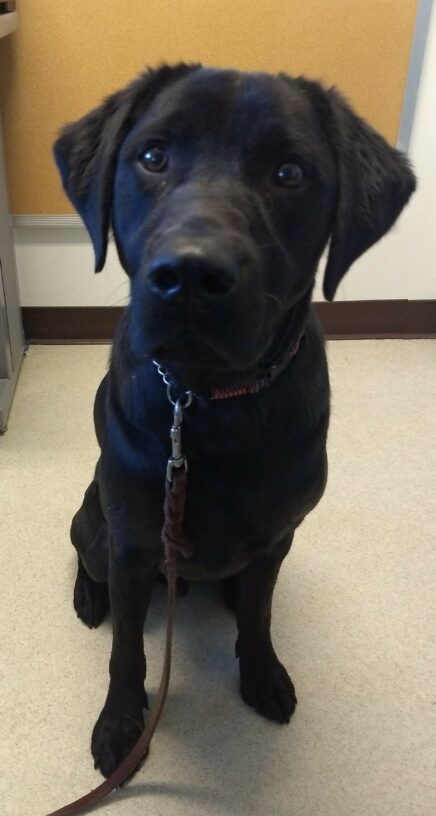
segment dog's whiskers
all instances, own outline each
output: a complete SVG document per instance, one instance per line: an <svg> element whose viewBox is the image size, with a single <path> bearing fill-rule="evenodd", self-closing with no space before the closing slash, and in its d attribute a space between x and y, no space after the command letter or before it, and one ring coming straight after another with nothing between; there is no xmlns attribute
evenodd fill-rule
<svg viewBox="0 0 436 816"><path fill-rule="evenodd" d="M109 301L118 293L120 289L124 288L125 290L127 283L126 285L126 281L123 281L115 287L112 291L108 297L106 301L106 305L109 305ZM119 301L110 305L117 305L124 300L130 296L129 294L123 298Z"/></svg>
<svg viewBox="0 0 436 816"><path fill-rule="evenodd" d="M265 297L270 299L279 306L280 310L282 308L282 304L280 300L277 296L270 292L265 292Z"/></svg>
<svg viewBox="0 0 436 816"><path fill-rule="evenodd" d="M127 295L124 297L112 304L113 306L126 305L129 301L129 295Z"/></svg>
<svg viewBox="0 0 436 816"><path fill-rule="evenodd" d="M267 249L275 246L276 245L274 241L269 241L271 242L265 242L267 243L257 245L258 249Z"/></svg>

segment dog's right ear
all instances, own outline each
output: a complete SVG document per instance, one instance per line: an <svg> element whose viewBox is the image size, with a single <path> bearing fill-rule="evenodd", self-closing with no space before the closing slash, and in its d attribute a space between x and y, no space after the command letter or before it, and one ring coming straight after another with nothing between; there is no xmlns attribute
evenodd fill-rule
<svg viewBox="0 0 436 816"><path fill-rule="evenodd" d="M54 145L54 153L65 191L75 208L82 218L92 240L95 253L95 272L103 270L106 257L112 200L113 179L118 153L127 131L137 116L144 112L152 100L163 87L197 69L199 65L182 63L175 66L163 66L155 70L149 70L124 89L110 96L98 107L79 120L65 126Z"/></svg>
<svg viewBox="0 0 436 816"><path fill-rule="evenodd" d="M95 253L95 272L101 271L104 265L106 256L110 220L111 186L118 145L123 131L123 123L128 115L128 107L125 92L121 91L106 99L101 105L76 122L66 125L54 145L54 153L57 165L61 175L64 189L75 208L81 217L92 239Z"/></svg>

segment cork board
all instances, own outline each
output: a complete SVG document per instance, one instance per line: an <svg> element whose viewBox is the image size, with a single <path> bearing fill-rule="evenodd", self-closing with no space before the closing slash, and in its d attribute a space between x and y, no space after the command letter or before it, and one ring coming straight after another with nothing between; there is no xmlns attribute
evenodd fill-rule
<svg viewBox="0 0 436 816"><path fill-rule="evenodd" d="M105 0L76 0L69 2L19 0L20 26L17 34L0 41L0 103L2 107L12 210L15 214L67 213L72 211L62 191L52 160L51 145L61 125L82 115L108 93L124 85L147 65L183 60L250 70L284 71L306 75L340 87L359 112L392 142L396 142L416 14L417 0L233 0Z"/></svg>

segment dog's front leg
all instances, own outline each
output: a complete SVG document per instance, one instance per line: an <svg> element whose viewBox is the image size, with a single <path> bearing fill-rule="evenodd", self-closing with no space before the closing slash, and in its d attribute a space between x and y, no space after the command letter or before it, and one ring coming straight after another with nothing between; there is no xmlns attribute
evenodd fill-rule
<svg viewBox="0 0 436 816"><path fill-rule="evenodd" d="M144 688L146 665L143 642L143 625L159 563L141 544L127 540L125 535L112 539L109 566L109 585L113 630L113 639L110 663L110 681L107 699L93 731L91 748L96 767L100 769L104 776L109 776L133 747L144 727L143 709L147 706L147 697Z"/></svg>
<svg viewBox="0 0 436 816"><path fill-rule="evenodd" d="M297 702L293 685L288 673L275 654L270 635L271 613L273 592L282 561L288 552L292 542L292 533L281 544L270 553L258 557L246 568L242 571L239 603L237 607L237 619L239 635L235 650L240 662L240 690L244 701L268 718L282 723L288 722L294 711Z"/></svg>

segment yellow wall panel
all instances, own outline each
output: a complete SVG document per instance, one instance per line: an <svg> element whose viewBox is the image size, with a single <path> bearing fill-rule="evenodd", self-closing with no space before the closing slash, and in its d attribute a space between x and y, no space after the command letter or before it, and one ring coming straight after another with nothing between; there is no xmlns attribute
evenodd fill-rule
<svg viewBox="0 0 436 816"><path fill-rule="evenodd" d="M148 65L181 60L200 61L212 65L306 75L340 87L361 113L392 142L396 141L415 19L417 0L225 0L76 0L67 3L56 0L19 0L20 26L18 33L0 42L0 101L2 106L13 213L59 213L72 211L63 195L51 155L51 145L62 124L79 116L98 103L103 96L123 85Z"/></svg>

